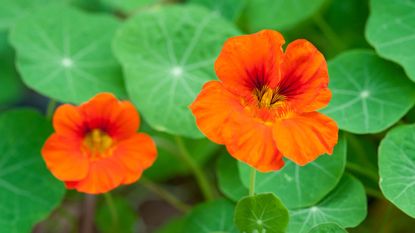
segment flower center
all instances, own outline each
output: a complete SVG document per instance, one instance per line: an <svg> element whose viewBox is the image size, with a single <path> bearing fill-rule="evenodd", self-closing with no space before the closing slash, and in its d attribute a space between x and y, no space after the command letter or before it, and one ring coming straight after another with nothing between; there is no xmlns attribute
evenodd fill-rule
<svg viewBox="0 0 415 233"><path fill-rule="evenodd" d="M100 129L94 129L86 135L83 142L84 145L88 151L90 155L91 159L95 159L104 158L110 156L110 149L113 145L113 141L111 137L105 132Z"/></svg>
<svg viewBox="0 0 415 233"><path fill-rule="evenodd" d="M256 97L258 101L258 106L261 108L268 108L280 106L286 98L286 97L278 93L278 89L272 89L268 87L264 86L260 89L254 89L254 94Z"/></svg>

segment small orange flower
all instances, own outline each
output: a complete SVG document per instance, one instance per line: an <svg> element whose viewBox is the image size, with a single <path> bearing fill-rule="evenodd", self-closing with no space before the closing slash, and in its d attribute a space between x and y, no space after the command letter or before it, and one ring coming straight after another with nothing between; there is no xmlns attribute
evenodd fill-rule
<svg viewBox="0 0 415 233"><path fill-rule="evenodd" d="M78 107L66 104L59 107L54 115L53 122L55 131L46 142L42 150L42 154L47 166L54 176L65 183L68 189L75 189L81 192L93 194L105 193L123 184L129 184L138 180L144 170L153 164L157 154L154 142L148 135L136 132L139 127L140 121L138 113L130 102L117 100L113 95L105 93L96 96Z"/></svg>
<svg viewBox="0 0 415 233"><path fill-rule="evenodd" d="M215 71L221 81L211 81L205 84L201 92L190 107L195 116L198 127L209 139L219 144L224 144L231 155L237 159L241 160L263 172L280 169L284 164L283 155L299 165L304 165L314 160L323 153L331 154L338 139L338 126L332 119L315 111L326 106L331 98L331 93L328 87L329 80L326 62L322 54L309 42L303 39L297 40L289 44L284 52L281 47L285 42L283 36L278 32L270 30L264 30L254 34L234 37L225 42L224 46L215 64Z"/></svg>

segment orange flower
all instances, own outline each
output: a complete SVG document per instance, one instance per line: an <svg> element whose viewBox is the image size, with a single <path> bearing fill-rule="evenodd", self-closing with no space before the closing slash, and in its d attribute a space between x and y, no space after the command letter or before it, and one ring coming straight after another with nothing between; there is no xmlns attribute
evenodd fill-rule
<svg viewBox="0 0 415 233"><path fill-rule="evenodd" d="M153 164L157 155L155 144L148 135L141 133L136 133L139 127L140 121L138 113L130 102L124 101L120 102L113 95L104 93L96 96L78 107L66 104L59 107L54 115L53 124L56 132L49 137L42 150L42 154L47 166L54 176L65 183L68 189L75 189L79 191L92 194L105 193L122 184L129 184L138 180L144 170Z"/></svg>
<svg viewBox="0 0 415 233"><path fill-rule="evenodd" d="M309 42L305 40L297 40L289 44L284 52L281 46L286 42L280 33L270 30L264 30L254 34L239 36L229 39L225 44L215 64L215 71L221 81L211 81L205 84L201 92L194 102L190 107L195 116L198 127L209 139L219 144L224 144L232 156L264 172L279 169L284 165L283 155L301 166L314 160L323 153L331 154L338 139L338 128L335 121L315 111L326 106L331 98L331 93L328 87L329 80L326 62L322 54Z"/></svg>

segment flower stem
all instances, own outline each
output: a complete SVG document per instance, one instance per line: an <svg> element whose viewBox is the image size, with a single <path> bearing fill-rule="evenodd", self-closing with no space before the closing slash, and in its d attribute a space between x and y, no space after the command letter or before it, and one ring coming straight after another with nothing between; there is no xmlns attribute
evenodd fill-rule
<svg viewBox="0 0 415 233"><path fill-rule="evenodd" d="M178 210L185 213L189 211L192 207L190 206L176 198L176 197L158 185L147 179L143 177L140 179L140 183L146 188L157 195L170 204Z"/></svg>
<svg viewBox="0 0 415 233"><path fill-rule="evenodd" d="M372 172L372 170L362 167L359 165L353 163L347 162L346 167L349 170L360 174L365 176L370 179L375 183L378 183L379 179L378 175L376 173Z"/></svg>
<svg viewBox="0 0 415 233"><path fill-rule="evenodd" d="M112 220L113 225L112 226L112 230L113 228L114 232L117 232L118 228L118 214L111 195L108 191L107 193L104 194L105 200L109 208Z"/></svg>
<svg viewBox="0 0 415 233"><path fill-rule="evenodd" d="M366 194L371 197L382 200L385 200L385 198L381 192L373 188L369 187L365 187Z"/></svg>
<svg viewBox="0 0 415 233"><path fill-rule="evenodd" d="M335 32L325 20L322 16L321 14L316 14L313 18L314 22L325 36L336 49L338 51L339 51L343 50L346 46L344 45L342 41L339 37Z"/></svg>
<svg viewBox="0 0 415 233"><path fill-rule="evenodd" d="M50 100L47 107L46 114L47 119L51 119L53 115L54 111L56 107L57 103L54 99L50 99Z"/></svg>
<svg viewBox="0 0 415 233"><path fill-rule="evenodd" d="M179 155L182 160L186 163L191 170L194 175L199 186L206 200L213 200L214 198L214 193L211 187L206 174L205 173L195 161L191 156L186 147L181 137L176 136L175 139L176 142L180 152Z"/></svg>
<svg viewBox="0 0 415 233"><path fill-rule="evenodd" d="M256 169L252 167L251 166L250 177L250 183L249 192L249 196L254 196L255 194L255 187L256 173Z"/></svg>

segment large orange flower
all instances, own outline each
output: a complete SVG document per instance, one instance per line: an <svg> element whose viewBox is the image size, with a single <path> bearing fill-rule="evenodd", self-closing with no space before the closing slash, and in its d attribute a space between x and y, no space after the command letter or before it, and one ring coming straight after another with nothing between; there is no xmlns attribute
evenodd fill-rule
<svg viewBox="0 0 415 233"><path fill-rule="evenodd" d="M299 165L304 165L314 160L320 155L326 153L331 154L338 139L338 128L335 122L326 116L315 111L326 106L331 98L331 93L328 87L329 80L326 62L322 54L309 42L305 40L297 40L289 44L284 52L281 46L286 42L280 33L270 30L264 30L254 34L239 36L229 39L225 44L215 64L215 71L221 81L211 81L205 84L201 92L194 102L190 107L196 118L197 124L201 131L211 140L217 143L225 145L232 156L245 162L263 172L280 169L284 164L283 155Z"/></svg>
<svg viewBox="0 0 415 233"><path fill-rule="evenodd" d="M96 96L78 107L66 104L59 107L54 115L53 122L55 131L46 142L42 150L42 154L47 166L55 177L64 182L69 189L75 189L81 192L93 194L103 193L111 190L122 184L129 184L138 180L144 170L153 164L157 155L155 144L148 135L136 132L140 123L139 116L133 105L126 101L120 102L113 95L104 93Z"/></svg>

